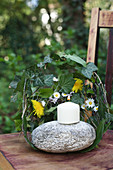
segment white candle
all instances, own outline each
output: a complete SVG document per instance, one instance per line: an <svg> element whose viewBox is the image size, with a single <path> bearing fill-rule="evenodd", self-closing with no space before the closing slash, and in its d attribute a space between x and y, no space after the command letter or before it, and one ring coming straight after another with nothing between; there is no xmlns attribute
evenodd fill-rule
<svg viewBox="0 0 113 170"><path fill-rule="evenodd" d="M71 124L76 123L80 121L80 109L79 105L72 102L64 102L66 103L59 104L57 107L57 119L59 123L66 124Z"/></svg>

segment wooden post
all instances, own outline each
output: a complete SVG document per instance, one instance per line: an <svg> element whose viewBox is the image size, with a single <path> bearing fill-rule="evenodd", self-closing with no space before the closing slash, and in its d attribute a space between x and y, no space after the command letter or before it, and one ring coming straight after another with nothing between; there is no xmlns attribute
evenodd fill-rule
<svg viewBox="0 0 113 170"><path fill-rule="evenodd" d="M99 15L100 9L98 8L93 8L92 11L91 18L90 29L89 34L88 47L87 58L87 62L91 62L96 63L94 62L98 60L94 58L98 56L96 56L98 43L97 44L98 40L97 38L98 36L97 37L99 30L98 24L99 22Z"/></svg>
<svg viewBox="0 0 113 170"><path fill-rule="evenodd" d="M107 97L108 102L111 106L111 99L112 93L112 89L113 75L113 28L110 29L109 38L108 52L107 59L106 74L105 83L106 87L105 87L108 94Z"/></svg>
<svg viewBox="0 0 113 170"><path fill-rule="evenodd" d="M113 28L113 11L106 11L102 10L101 12L100 10L99 21L99 27L102 28Z"/></svg>
<svg viewBox="0 0 113 170"><path fill-rule="evenodd" d="M101 28L110 28L109 43L108 48L107 63L106 70L105 87L108 94L107 95L107 99L110 106L111 104L112 89L113 75L113 11L102 11L98 8L94 8L92 9L91 20L89 35L88 46L87 58L87 62L92 62L96 64L97 66L97 54L98 50L99 30Z"/></svg>

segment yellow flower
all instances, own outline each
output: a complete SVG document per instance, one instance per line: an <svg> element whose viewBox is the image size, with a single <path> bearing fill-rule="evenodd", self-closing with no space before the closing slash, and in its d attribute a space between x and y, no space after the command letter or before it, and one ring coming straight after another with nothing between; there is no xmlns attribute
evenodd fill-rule
<svg viewBox="0 0 113 170"><path fill-rule="evenodd" d="M31 100L33 104L34 111L32 112L36 112L33 114L36 115L36 113L38 117L41 118L42 115L43 117L44 113L44 108L41 103L36 101L37 100Z"/></svg>
<svg viewBox="0 0 113 170"><path fill-rule="evenodd" d="M77 93L79 89L81 91L83 87L83 81L80 79L76 78L73 80L77 80L76 81L72 89L73 92L74 90L76 94Z"/></svg>

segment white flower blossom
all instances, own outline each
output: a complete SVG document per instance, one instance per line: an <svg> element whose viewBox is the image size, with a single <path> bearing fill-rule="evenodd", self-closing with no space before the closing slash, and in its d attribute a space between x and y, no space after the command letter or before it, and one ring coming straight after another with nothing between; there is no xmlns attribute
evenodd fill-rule
<svg viewBox="0 0 113 170"><path fill-rule="evenodd" d="M50 96L49 99L50 101L52 98L52 96Z"/></svg>
<svg viewBox="0 0 113 170"><path fill-rule="evenodd" d="M53 76L53 81L58 82L58 78L54 77Z"/></svg>
<svg viewBox="0 0 113 170"><path fill-rule="evenodd" d="M94 99L89 98L89 99L84 102L86 102L86 106L90 107L88 108L93 108L95 106Z"/></svg>
<svg viewBox="0 0 113 170"><path fill-rule="evenodd" d="M59 99L60 97L60 93L59 92L55 92L53 95L55 99L56 98Z"/></svg>
<svg viewBox="0 0 113 170"><path fill-rule="evenodd" d="M86 105L84 104L82 104L81 107L83 109L85 109Z"/></svg>
<svg viewBox="0 0 113 170"><path fill-rule="evenodd" d="M64 97L67 97L69 95L65 93L62 93L63 98Z"/></svg>
<svg viewBox="0 0 113 170"><path fill-rule="evenodd" d="M70 95L74 94L74 91L72 91L71 90Z"/></svg>
<svg viewBox="0 0 113 170"><path fill-rule="evenodd" d="M52 102L55 104L56 103L58 99L57 98L53 98Z"/></svg>
<svg viewBox="0 0 113 170"><path fill-rule="evenodd" d="M98 111L98 106L95 106L93 110L96 112Z"/></svg>
<svg viewBox="0 0 113 170"><path fill-rule="evenodd" d="M49 101L55 104L56 103L58 99L56 98L49 97Z"/></svg>
<svg viewBox="0 0 113 170"><path fill-rule="evenodd" d="M46 103L44 100L42 101L41 102L42 106L44 107Z"/></svg>

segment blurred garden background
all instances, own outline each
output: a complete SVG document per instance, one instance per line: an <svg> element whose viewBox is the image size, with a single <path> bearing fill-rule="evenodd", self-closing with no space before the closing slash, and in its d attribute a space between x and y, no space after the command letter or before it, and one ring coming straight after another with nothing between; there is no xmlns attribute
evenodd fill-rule
<svg viewBox="0 0 113 170"><path fill-rule="evenodd" d="M12 90L10 87L10 82L14 79L15 75L20 75L22 70L33 65L35 63L39 63L46 56L54 54L60 51L64 51L68 54L76 54L85 60L86 60L87 49L88 39L88 35L91 13L91 9L94 7L99 7L102 9L113 10L113 0L49 0L0 0L0 133L6 133L15 132L14 123L14 113L16 113L18 109L18 102L14 103L10 101L15 99L12 95ZM109 33L107 29L101 29L101 39L99 43L99 57L98 64L99 70L98 72L104 83L106 61L108 41L108 37Z"/></svg>

